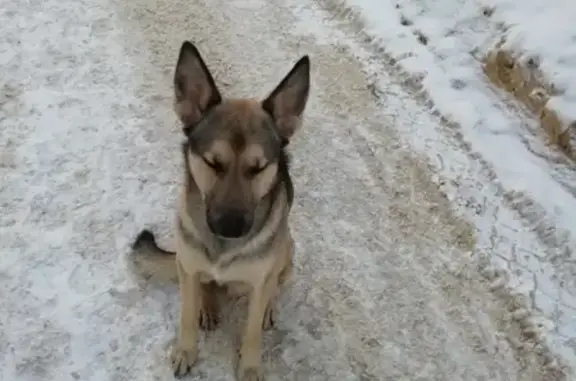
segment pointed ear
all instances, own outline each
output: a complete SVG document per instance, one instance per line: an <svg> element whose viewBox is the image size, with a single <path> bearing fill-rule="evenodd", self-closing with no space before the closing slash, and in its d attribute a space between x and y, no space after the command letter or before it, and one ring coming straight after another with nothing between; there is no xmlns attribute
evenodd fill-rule
<svg viewBox="0 0 576 381"><path fill-rule="evenodd" d="M218 90L214 80L208 69L197 48L190 41L184 41L181 47L175 71L174 80L175 102L175 109L181 121L186 125L192 125L199 121L205 111L221 102L222 98Z"/></svg>
<svg viewBox="0 0 576 381"><path fill-rule="evenodd" d="M263 102L262 107L273 116L280 133L286 144L301 125L301 121L308 98L310 86L310 61L309 56L305 55L294 66L281 82Z"/></svg>

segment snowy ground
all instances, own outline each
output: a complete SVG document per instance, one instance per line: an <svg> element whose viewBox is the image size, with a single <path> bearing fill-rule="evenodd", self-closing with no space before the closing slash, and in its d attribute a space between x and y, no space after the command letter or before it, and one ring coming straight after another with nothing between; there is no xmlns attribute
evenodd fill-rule
<svg viewBox="0 0 576 381"><path fill-rule="evenodd" d="M325 8L333 14L346 15L341 26L355 32L375 52L366 70L378 78L386 64L403 79L401 86L416 96L421 104L442 120L448 120L449 129L432 124L403 128L411 145L428 155L439 176L437 180L475 223L479 237L479 251L483 250L492 264L508 270L509 286L529 298L531 307L549 332L548 343L570 363L576 366L576 266L573 249L576 245L574 234L576 199L576 175L573 164L555 147L546 146L546 137L539 124L514 101L494 88L483 75L480 61L502 35L507 35L510 47L518 55L536 57L543 71L564 93L553 101L569 108L560 110L568 117L570 108L576 107L576 99L571 95L576 89L574 69L570 64L576 50L576 42L567 29L569 24L559 13L570 14L575 4L562 1L555 3L533 0L520 7L506 0L483 1L443 1L442 6L432 1L401 1L351 0L337 5L325 3Z"/></svg>
<svg viewBox="0 0 576 381"><path fill-rule="evenodd" d="M558 154L542 144L534 122L484 81L478 62L468 53L497 32L497 27L480 17L454 17L454 8L429 7L425 2L351 0L347 3L293 0L143 1L91 0L3 1L1 9L0 71L0 238L2 253L0 264L0 356L6 364L0 371L0 380L172 380L166 357L176 326L178 307L176 286L145 284L131 274L126 259L132 239L142 227L151 227L161 235L161 244L170 246L172 216L180 172L179 142L182 137L171 109L171 75L182 39L196 41L226 94L264 96L302 54L311 54L313 64L313 92L305 129L292 148L297 202L292 219L297 246L296 283L282 298L277 330L266 334L265 363L268 380L563 380L555 356L563 363L574 364L576 300L571 224L576 206L574 175ZM232 364L241 314L231 312L221 330L202 339L201 361L190 380L232 380ZM436 25L456 30L449 42L425 28ZM458 14L474 14L473 3L464 3ZM413 26L402 25L401 12L412 15ZM412 30L417 27L427 35L426 46Z"/></svg>

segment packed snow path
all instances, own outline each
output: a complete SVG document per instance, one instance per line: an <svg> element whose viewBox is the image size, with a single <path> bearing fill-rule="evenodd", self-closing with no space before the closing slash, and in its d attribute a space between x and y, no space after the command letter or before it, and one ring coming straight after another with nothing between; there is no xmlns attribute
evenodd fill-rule
<svg viewBox="0 0 576 381"><path fill-rule="evenodd" d="M311 56L313 68L312 94L303 131L291 147L297 199L291 220L297 246L295 284L281 299L277 328L265 334L264 363L267 380L560 380L557 370L534 352L518 349L521 328L509 317L509 301L491 292L470 261L476 242L473 226L452 214L449 203L433 182L425 160L403 143L396 126L438 123L415 105L395 101L409 96L391 83L389 93L376 93L363 72L358 58L343 46L322 43L326 28L301 31L296 11L279 1L254 0L236 1L143 1L69 0L31 1L3 0L2 5L0 144L1 197L0 326L0 380L47 380L172 380L166 354L176 329L179 305L176 286L145 284L131 275L126 259L132 239L144 227L152 227L169 247L177 184L181 182L180 131L171 107L171 80L179 46L185 38L196 42L225 94L264 96L303 53ZM190 378L198 380L233 380L232 361L243 313L227 314L223 327L202 339L200 361Z"/></svg>

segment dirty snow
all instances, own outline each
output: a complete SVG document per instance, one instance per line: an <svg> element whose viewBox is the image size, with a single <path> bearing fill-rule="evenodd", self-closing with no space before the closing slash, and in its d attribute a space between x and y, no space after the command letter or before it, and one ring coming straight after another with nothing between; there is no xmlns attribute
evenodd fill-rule
<svg viewBox="0 0 576 381"><path fill-rule="evenodd" d="M538 67L558 92L558 96L554 97L550 100L554 106L566 120L568 124L576 120L576 30L573 25L573 18L576 13L576 2L569 0L554 0L553 2L541 0L532 0L523 2L521 7L513 0L483 0L487 7L493 11L492 18L494 22L499 22L506 26L506 42L503 47L511 51L522 61L531 58L538 62Z"/></svg>
<svg viewBox="0 0 576 381"><path fill-rule="evenodd" d="M440 117L448 119L454 125L449 129L438 129L436 124L401 126L411 144L427 154L438 173L438 180L463 208L464 213L475 221L480 240L478 250L484 252L496 266L507 270L511 287L529 298L538 318L548 329L547 339L550 345L570 363L576 367L576 267L574 263L574 222L576 218L576 175L572 166L549 148L543 146L538 125L503 95L496 93L482 72L479 60L503 33L502 24L510 25L510 43L528 54L537 54L541 59L543 70L567 89L566 100L576 88L573 60L576 44L573 40L572 23L568 20L575 5L568 1L551 3L535 0L518 6L517 2L497 0L483 3L472 1L444 1L440 4L432 1L401 1L349 0L338 4L325 6L331 13L344 15L345 23L364 38L364 43L377 51L367 69L377 77L387 64L406 77L401 85L422 96L421 102ZM393 98L386 100L385 107L395 101L409 104L414 100ZM493 19L485 17L484 10L494 8Z"/></svg>
<svg viewBox="0 0 576 381"><path fill-rule="evenodd" d="M171 108L171 74L182 39L196 41L226 94L264 96L302 54L310 54L313 61L313 91L305 128L293 144L296 203L292 218L297 249L295 284L281 299L278 328L266 334L264 364L268 380L527 380L562 380L553 353L547 353L534 326L541 322L549 347L570 361L569 338L574 336L574 280L568 260L555 256L550 237L541 238L540 225L527 229L537 205L556 228L569 230L570 210L576 210L568 170L547 160L549 153L530 138L531 121L510 110L482 78L476 62L464 53L481 42L483 30L470 18L448 42L429 33L427 48L401 22L393 3L350 0L362 13L319 2L244 0L190 1L136 0L27 1L5 0L0 10L2 38L0 42L0 206L0 311L1 380L172 380L166 356L177 325L178 295L175 285L150 285L132 275L127 260L131 241L143 227L153 227L164 246L171 246L171 223L181 168L178 145L181 135ZM222 329L201 339L201 360L190 379L233 380L232 364L241 314L235 313L229 305ZM405 11L421 15L422 27L454 25L454 8L430 11L423 3L409 2ZM512 285L529 296L525 303L505 286ZM534 328L534 340L521 340Z"/></svg>

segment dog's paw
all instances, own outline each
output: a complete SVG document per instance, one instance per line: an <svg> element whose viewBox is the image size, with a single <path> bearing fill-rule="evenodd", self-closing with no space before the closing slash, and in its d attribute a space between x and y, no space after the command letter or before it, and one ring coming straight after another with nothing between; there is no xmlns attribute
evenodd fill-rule
<svg viewBox="0 0 576 381"><path fill-rule="evenodd" d="M184 376L189 372L196 362L198 357L198 351L197 347L185 348L177 344L172 350L171 355L171 360L173 373L176 378L180 378Z"/></svg>
<svg viewBox="0 0 576 381"><path fill-rule="evenodd" d="M219 315L217 309L202 309L201 313L200 311L199 322L200 328L205 331L212 331L216 329L219 323Z"/></svg>
<svg viewBox="0 0 576 381"><path fill-rule="evenodd" d="M236 381L266 381L262 374L262 370L259 362L247 361L246 362L242 355L242 350L239 349L237 352L235 365L236 371Z"/></svg>
<svg viewBox="0 0 576 381"><path fill-rule="evenodd" d="M265 312L262 326L263 330L267 330L273 328L275 324L275 317L276 311L275 313L275 308L270 305L268 305Z"/></svg>
<svg viewBox="0 0 576 381"><path fill-rule="evenodd" d="M265 380L262 374L260 367L245 367L239 366L238 370L237 371L237 381L265 381Z"/></svg>

